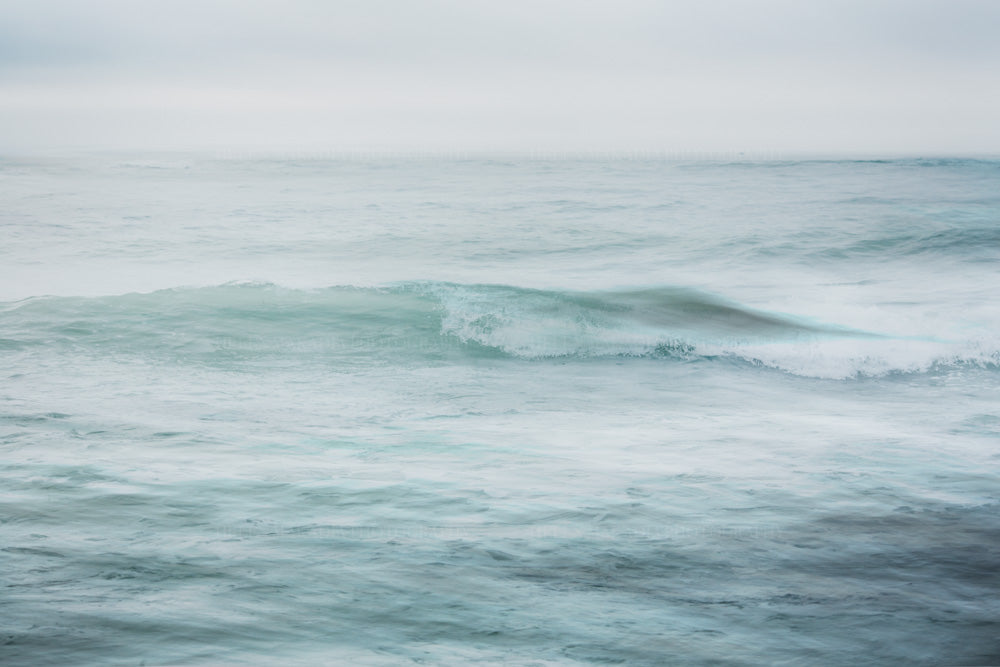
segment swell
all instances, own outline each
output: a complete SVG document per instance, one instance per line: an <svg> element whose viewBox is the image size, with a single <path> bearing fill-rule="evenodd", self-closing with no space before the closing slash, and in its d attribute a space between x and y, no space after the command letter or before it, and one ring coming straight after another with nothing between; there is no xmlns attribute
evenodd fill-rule
<svg viewBox="0 0 1000 667"><path fill-rule="evenodd" d="M301 291L257 282L101 297L38 297L0 305L0 353L27 354L51 351L107 357L137 357L227 365L268 361L353 365L508 358L522 359L631 357L693 361L724 361L768 366L799 374L832 377L922 371L945 364L997 365L997 349L981 343L961 349L934 341L910 341L901 347L900 340L790 315L762 311L694 289L673 286L590 292L528 289L516 286L415 282L376 288L344 287Z"/></svg>
<svg viewBox="0 0 1000 667"><path fill-rule="evenodd" d="M984 261L1000 261L1000 230L991 226L965 228L922 233L915 231L905 231L887 234L879 238L854 239L840 247L828 248L810 252L810 256L819 259L882 259L905 258L917 260L932 260L937 257L947 257L961 261L979 262Z"/></svg>

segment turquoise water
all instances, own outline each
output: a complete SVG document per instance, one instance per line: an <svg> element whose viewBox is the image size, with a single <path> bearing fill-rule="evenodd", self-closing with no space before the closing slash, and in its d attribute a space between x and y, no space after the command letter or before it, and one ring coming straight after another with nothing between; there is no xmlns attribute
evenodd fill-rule
<svg viewBox="0 0 1000 667"><path fill-rule="evenodd" d="M0 581L3 587L0 661L9 665L620 664L986 665L1000 662L1000 187L1000 162L983 160L689 162L615 159L224 159L194 155L6 159L0 165L0 379Z"/></svg>

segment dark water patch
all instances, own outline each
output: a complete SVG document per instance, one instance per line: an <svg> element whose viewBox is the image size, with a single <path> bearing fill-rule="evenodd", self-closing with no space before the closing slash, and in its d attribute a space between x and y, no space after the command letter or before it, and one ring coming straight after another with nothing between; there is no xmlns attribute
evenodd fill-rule
<svg viewBox="0 0 1000 667"><path fill-rule="evenodd" d="M331 653L373 649L399 661L410 659L429 643L497 656L530 653L533 658L659 664L681 655L687 664L758 663L762 660L802 660L808 655L825 664L939 664L944 660L989 658L996 628L988 607L999 583L987 576L998 540L992 505L981 508L940 508L902 516L830 515L818 521L787 526L785 535L750 538L720 532L699 534L682 542L591 532L584 538L507 538L500 536L441 540L441 534L412 528L407 535L324 536L309 528L187 542L176 529L159 541L88 554L76 548L68 559L24 552L18 556L65 563L59 571L35 571L34 582L12 598L12 662L56 658L75 631L77 654L160 662L237 661L288 654L289 642L304 642ZM176 603L194 594L199 609L183 624ZM45 627L27 625L52 605L44 600L62 600ZM820 549L801 549L795 545L814 538L822 542ZM251 493L264 508L274 501ZM142 610L125 623L127 608ZM274 484L272 495L292 490ZM77 610L90 609L84 620Z"/></svg>
<svg viewBox="0 0 1000 667"><path fill-rule="evenodd" d="M65 555L55 550L27 547L6 547L0 550L7 553L34 556L39 556L53 558L64 558Z"/></svg>

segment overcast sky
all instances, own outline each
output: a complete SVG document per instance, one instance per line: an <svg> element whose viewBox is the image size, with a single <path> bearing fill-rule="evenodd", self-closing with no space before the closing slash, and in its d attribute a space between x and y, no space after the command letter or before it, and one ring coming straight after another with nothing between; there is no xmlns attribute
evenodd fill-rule
<svg viewBox="0 0 1000 667"><path fill-rule="evenodd" d="M491 0L0 0L0 150L108 148L275 150L583 150L756 151L885 154L1000 154L1000 0Z"/></svg>

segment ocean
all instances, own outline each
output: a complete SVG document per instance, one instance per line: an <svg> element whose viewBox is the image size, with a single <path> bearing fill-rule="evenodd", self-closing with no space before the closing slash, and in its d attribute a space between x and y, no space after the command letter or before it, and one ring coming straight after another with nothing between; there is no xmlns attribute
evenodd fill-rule
<svg viewBox="0 0 1000 667"><path fill-rule="evenodd" d="M630 665L997 665L1000 653L1000 160L669 159L653 155L383 155L83 154L0 159L0 664L9 665L625 664Z"/></svg>

